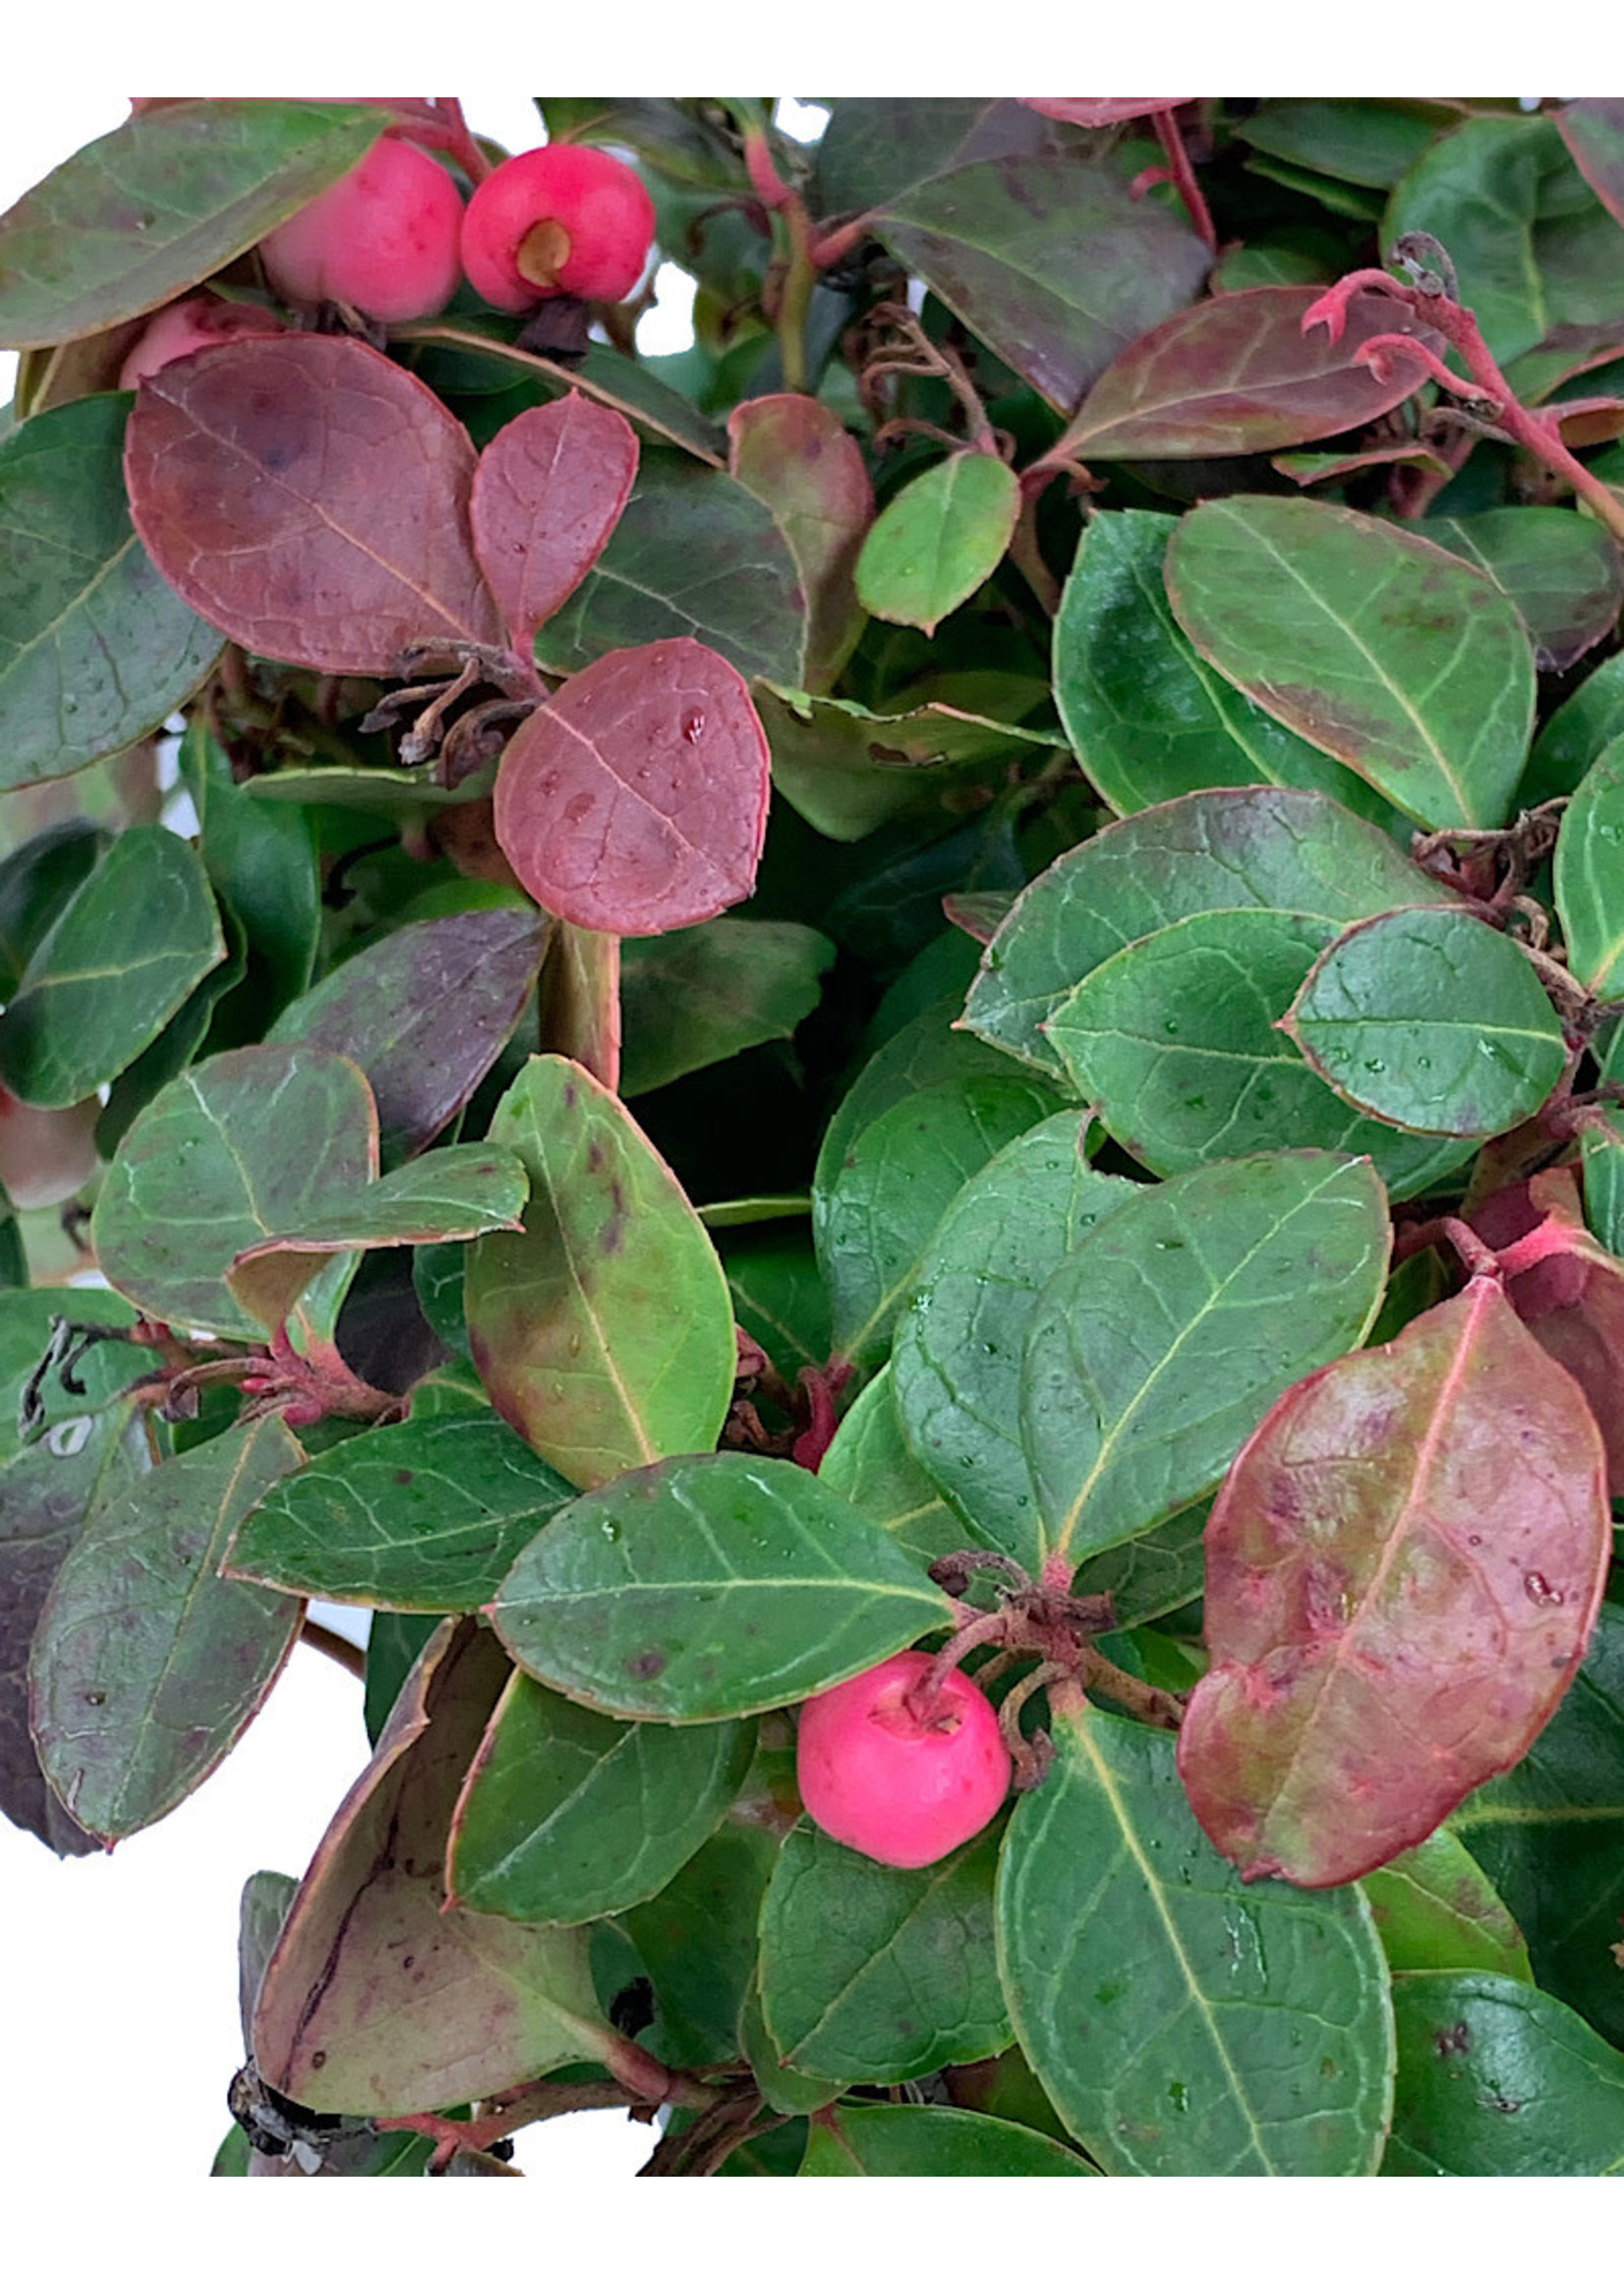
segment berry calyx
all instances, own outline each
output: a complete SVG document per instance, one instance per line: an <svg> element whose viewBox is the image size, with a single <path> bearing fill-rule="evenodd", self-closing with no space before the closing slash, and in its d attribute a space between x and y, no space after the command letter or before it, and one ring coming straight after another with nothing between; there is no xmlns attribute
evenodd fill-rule
<svg viewBox="0 0 1624 2274"><path fill-rule="evenodd" d="M936 1862L981 1831L994 1818L1008 1791L1013 1767L993 1708L975 1684L957 1667L949 1671L927 1707L920 1704L919 1687L935 1662L927 1652L906 1651L807 1701L799 1715L795 1771L803 1804L815 1823L834 1839L883 1863L910 1870Z"/></svg>
<svg viewBox="0 0 1624 2274"><path fill-rule="evenodd" d="M462 262L469 283L492 306L516 315L561 293L588 300L618 301L631 291L643 271L657 223L652 201L638 176L621 161L595 147L555 143L506 160L477 187L462 220Z"/></svg>
<svg viewBox="0 0 1624 2274"><path fill-rule="evenodd" d="M279 333L284 328L280 321L265 309L224 301L205 294L183 299L158 312L123 359L117 382L120 389L132 389L172 362L233 338Z"/></svg>
<svg viewBox="0 0 1624 2274"><path fill-rule="evenodd" d="M262 240L260 248L268 281L293 305L312 308L323 302L337 303L376 322L403 322L438 314L450 300L460 279L463 206L455 185L442 166L412 143L386 135L345 176Z"/></svg>

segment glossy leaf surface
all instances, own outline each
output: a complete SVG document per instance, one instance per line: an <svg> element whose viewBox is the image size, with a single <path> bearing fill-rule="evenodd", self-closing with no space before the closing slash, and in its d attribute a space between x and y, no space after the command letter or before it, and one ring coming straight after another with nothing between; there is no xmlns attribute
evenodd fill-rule
<svg viewBox="0 0 1624 2274"><path fill-rule="evenodd" d="M1173 612L1200 654L1281 722L1359 773L1422 827L1493 827L1505 819L1533 725L1534 670L1528 636L1518 612L1492 580L1419 537L1341 507L1306 499L1247 497L1210 501L1184 518L1169 548L1166 575Z"/></svg>
<svg viewBox="0 0 1624 2274"><path fill-rule="evenodd" d="M709 1838L742 1783L756 1742L751 1724L724 1721L687 1727L609 1720L515 1672L495 1709L459 1796L445 1861L451 1899L469 1908L541 1923L575 1924L644 1902L657 1894Z"/></svg>
<svg viewBox="0 0 1624 2274"><path fill-rule="evenodd" d="M1049 1110L1055 1100L1046 1083L1012 1072L1009 1076L937 1082L889 1107L856 1137L831 1188L814 1192L813 1234L829 1289L836 1348L858 1363L884 1349L920 1255L947 1206L968 1179Z"/></svg>
<svg viewBox="0 0 1624 2274"><path fill-rule="evenodd" d="M926 1870L896 1870L842 1846L804 1818L783 1844L762 1906L760 1986L764 2020L775 2043L790 2067L817 2074L892 2084L953 2063L986 2059L1010 2043L1012 2032L999 1980L994 1940L993 1891L1000 1838L991 1829Z"/></svg>
<svg viewBox="0 0 1624 2274"><path fill-rule="evenodd" d="M1180 1742L1180 1769L1200 1822L1248 1878L1276 1874L1315 1887L1359 1877L1422 1839L1469 1790L1521 1758L1574 1677L1595 1616L1611 1543L1601 1439L1575 1384L1535 1346L1494 1280L1480 1277L1385 1345L1323 1370L1282 1396L1232 1471L1207 1529L1206 1635L1213 1662L1189 1705Z"/></svg>
<svg viewBox="0 0 1624 2274"><path fill-rule="evenodd" d="M496 838L523 884L551 912L590 929L625 934L657 933L700 922L750 895L765 832L770 786L769 746L742 678L720 654L684 637L616 652L588 667L522 724L503 753L495 793Z"/></svg>
<svg viewBox="0 0 1624 2274"><path fill-rule="evenodd" d="M0 226L0 339L14 348L73 339L155 308L223 266L348 171L376 140L384 122L377 111L329 101L184 99L132 117L60 166L8 212Z"/></svg>
<svg viewBox="0 0 1624 2274"><path fill-rule="evenodd" d="M378 2115L406 2114L493 2093L595 2052L603 2037L584 1931L531 1926L467 1911L444 1910L443 1855L455 1797L477 1741L510 1670L495 1642L468 1621L440 1627L409 1674L370 1764L345 1798L307 1872L265 1972L255 2016L254 2053L264 2081L309 2108ZM403 2010L383 1994L405 1972L412 1976L411 2002Z"/></svg>
<svg viewBox="0 0 1624 2274"><path fill-rule="evenodd" d="M1037 1297L1072 1248L1096 1224L1135 1194L1132 1184L1089 1169L1082 1154L1088 1116L1070 1113L1052 1116L1017 1137L969 1181L948 1207L921 1257L912 1295L899 1322L892 1365L895 1402L907 1447L922 1469L984 1544L1034 1569L1042 1555L1043 1530L1019 1424L1020 1359Z"/></svg>
<svg viewBox="0 0 1624 2274"><path fill-rule="evenodd" d="M226 951L202 861L188 844L159 826L123 830L34 949L0 1027L0 1075L13 1092L37 1106L63 1107L89 1096L134 1061Z"/></svg>
<svg viewBox="0 0 1624 2274"><path fill-rule="evenodd" d="M811 2128L799 2177L983 2178L1092 2176L1082 2160L1058 2143L1017 2125L963 2109L847 2104L835 2109Z"/></svg>
<svg viewBox="0 0 1624 2274"><path fill-rule="evenodd" d="M78 1820L108 1844L164 1816L219 1765L262 1702L295 1639L303 1605L217 1576L225 1546L247 1507L303 1459L296 1438L274 1415L162 1462L149 1474L105 1496L62 1564L36 1633L30 1662L30 1717L45 1773Z"/></svg>
<svg viewBox="0 0 1624 2274"><path fill-rule="evenodd" d="M1079 546L1055 625L1055 694L1061 717L1085 773L1119 815L1203 788L1263 782L1318 790L1376 820L1386 808L1363 781L1249 699L1196 653L1174 617L1162 573L1173 524L1166 515L1131 509L1096 516Z"/></svg>
<svg viewBox="0 0 1624 2274"><path fill-rule="evenodd" d="M1411 908L1367 919L1327 946L1306 976L1282 1024L1311 1066L1348 1101L1399 1127L1428 1134L1481 1139L1508 1130L1534 1113L1550 1092L1567 1062L1562 1024L1535 971L1512 940L1463 909Z"/></svg>
<svg viewBox="0 0 1624 2274"><path fill-rule="evenodd" d="M255 652L324 671L393 674L413 643L494 642L501 626L468 539L468 497L476 460L467 433L430 390L395 364L355 338L305 333L235 341L169 365L144 384L129 423L124 458L134 520L148 553L169 584L209 622ZM297 596L312 586L322 590L325 605L310 612Z"/></svg>
<svg viewBox="0 0 1624 2274"><path fill-rule="evenodd" d="M995 570L1012 539L1020 504L1019 485L1014 471L995 455L967 450L955 454L912 482L886 506L865 539L856 566L857 595L869 612L933 633L941 619L969 599Z"/></svg>
<svg viewBox="0 0 1624 2274"><path fill-rule="evenodd" d="M1568 2009L1537 1989L1490 1973L1404 1975L1393 1984L1400 2058L1391 2141L1383 2168L1390 2175L1542 2178L1618 2175L1624 2168L1624 2058Z"/></svg>
<svg viewBox="0 0 1624 2274"><path fill-rule="evenodd" d="M1021 1799L1006 1841L998 1885L1000 1958L1012 2017L1024 2053L1073 2133L1109 2174L1334 2176L1370 2173L1379 2161L1391 2103L1394 2055L1385 1962L1363 1898L1357 1891L1312 1895L1275 1884L1246 1889L1193 1823L1177 1780L1171 1739L1093 1710L1056 1719L1057 1759L1044 1785Z"/></svg>
<svg viewBox="0 0 1624 2274"><path fill-rule="evenodd" d="M735 1339L727 1292L715 1249L681 1190L619 1102L569 1060L532 1059L492 1119L493 1137L518 1153L532 1184L522 1231L482 1239L466 1265L466 1312L475 1362L498 1412L544 1459L578 1486L588 1487L670 1454L711 1449L726 1413L735 1371Z"/></svg>
<svg viewBox="0 0 1624 2274"><path fill-rule="evenodd" d="M620 414L573 392L560 402L536 406L506 423L482 453L471 484L470 518L473 549L517 651L525 655L538 626L557 612L601 554L630 495L638 464L637 437Z"/></svg>
<svg viewBox="0 0 1624 2274"><path fill-rule="evenodd" d="M798 1701L877 1662L943 1621L947 1601L901 1550L817 1478L789 1464L730 1451L665 1462L585 1496L522 1553L491 1608L497 1632L520 1664L537 1678L602 1713L682 1722L728 1719Z"/></svg>
<svg viewBox="0 0 1624 2274"><path fill-rule="evenodd" d="M306 1041L351 1058L365 1074L377 1105L382 1165L390 1169L428 1144L466 1102L512 1033L530 994L547 942L547 928L527 909L491 907L401 926L348 959L283 1013L271 1032L276 1041Z"/></svg>
<svg viewBox="0 0 1624 2274"><path fill-rule="evenodd" d="M1507 507L1459 519L1440 514L1426 517L1427 539L1484 570L1510 598L1526 625L1539 671L1566 671L1616 624L1624 595L1624 572L1616 541L1594 520L1560 507Z"/></svg>
<svg viewBox="0 0 1624 2274"><path fill-rule="evenodd" d="M1349 1107L1305 1060L1279 1024L1335 933L1325 920L1269 908L1208 910L1186 918L1119 952L1096 967L1054 1009L1044 1027L1078 1092L1095 1103L1116 1140L1160 1175L1173 1175L1214 1160L1242 1156L1272 1139L1369 1154L1394 1198L1409 1197L1465 1157L1467 1148L1393 1130Z"/></svg>
<svg viewBox="0 0 1624 2274"><path fill-rule="evenodd" d="M975 1034L1047 1071L1059 1072L1059 1058L1041 1029L1058 1003L1095 967L1119 950L1188 916L1225 907L1261 907L1347 923L1390 907L1425 903L1454 904L1455 896L1416 868L1390 840L1327 798L1302 790L1258 787L1202 790L1113 824L1059 858L1026 888L993 938L965 1005L964 1022Z"/></svg>
<svg viewBox="0 0 1624 2274"><path fill-rule="evenodd" d="M488 1601L519 1550L575 1493L494 1415L474 1411L417 1418L335 1444L269 1488L246 1518L229 1549L232 1574L300 1594L407 1610L473 1610Z"/></svg>
<svg viewBox="0 0 1624 2274"><path fill-rule="evenodd" d="M1369 1164L1319 1151L1255 1156L1196 1171L1136 1195L1094 1227L1048 1281L1033 1312L1021 1370L1021 1429L1042 1511L1046 1551L1075 1560L1134 1536L1211 1488L1277 1397L1309 1369L1360 1345L1375 1315L1387 1270L1386 1197Z"/></svg>
<svg viewBox="0 0 1624 2274"><path fill-rule="evenodd" d="M120 471L129 400L99 395L41 414L0 438L0 787L11 788L65 776L153 730L199 685L219 651L220 635L168 588L132 527Z"/></svg>
<svg viewBox="0 0 1624 2274"><path fill-rule="evenodd" d="M1389 1964L1394 1971L1461 1969L1496 1973L1527 1984L1533 1981L1528 1947L1522 1932L1489 1879L1454 1832L1441 1827L1413 1848L1402 1853L1362 1881Z"/></svg>
<svg viewBox="0 0 1624 2274"><path fill-rule="evenodd" d="M844 1413L817 1472L820 1479L881 1528L924 1568L943 1554L980 1545L912 1456L904 1439L890 1364L881 1368Z"/></svg>
<svg viewBox="0 0 1624 2274"><path fill-rule="evenodd" d="M1562 820L1555 856L1554 887L1570 966L1575 976L1604 1003L1624 998L1624 865L1619 846L1624 844L1624 741L1609 743L1585 774Z"/></svg>
<svg viewBox="0 0 1624 2274"><path fill-rule="evenodd" d="M1384 380L1356 361L1358 348L1376 333L1412 335L1436 349L1438 337L1386 295L1365 292L1352 297L1342 337L1334 344L1322 325L1305 334L1302 318L1317 296L1314 286L1283 285L1229 292L1187 308L1133 341L1100 378L1067 431L1065 446L1083 459L1206 458L1287 448L1372 423L1414 391L1414 369L1397 354Z"/></svg>

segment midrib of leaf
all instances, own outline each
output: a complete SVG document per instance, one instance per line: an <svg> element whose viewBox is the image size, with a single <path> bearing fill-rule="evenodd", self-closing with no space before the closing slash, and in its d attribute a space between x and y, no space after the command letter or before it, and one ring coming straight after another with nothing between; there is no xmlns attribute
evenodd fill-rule
<svg viewBox="0 0 1624 2274"><path fill-rule="evenodd" d="M933 1869L929 1881L882 1945L870 1953L848 1978L812 2028L792 2045L780 2047L784 2062L795 2068L805 2067L814 2076L821 2073L813 2063L803 2063L799 2058L807 2045L812 2044L856 1992L863 1981L891 1951L946 1882L952 1879L963 1855L956 1851L940 1869Z"/></svg>

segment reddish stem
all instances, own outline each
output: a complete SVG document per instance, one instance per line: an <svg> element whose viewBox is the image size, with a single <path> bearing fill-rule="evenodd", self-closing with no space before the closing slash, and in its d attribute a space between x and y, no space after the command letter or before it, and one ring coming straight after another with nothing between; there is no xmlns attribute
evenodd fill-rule
<svg viewBox="0 0 1624 2274"><path fill-rule="evenodd" d="M1216 256L1218 241L1210 210L1198 184L1174 110L1154 112L1152 122L1169 162L1169 175L1178 190L1193 227L1210 252Z"/></svg>

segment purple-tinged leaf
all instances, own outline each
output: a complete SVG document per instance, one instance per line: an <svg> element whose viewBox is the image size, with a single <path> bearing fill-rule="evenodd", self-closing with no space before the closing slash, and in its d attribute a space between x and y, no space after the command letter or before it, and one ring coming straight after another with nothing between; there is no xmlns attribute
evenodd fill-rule
<svg viewBox="0 0 1624 2274"><path fill-rule="evenodd" d="M782 528L796 563L809 612L803 684L814 693L832 685L861 633L864 615L852 582L856 557L875 511L872 484L859 446L836 413L807 395L794 393L757 397L739 404L728 418L730 475L769 507Z"/></svg>
<svg viewBox="0 0 1624 2274"><path fill-rule="evenodd" d="M1428 540L1482 569L1510 599L1525 622L1539 671L1566 671L1616 626L1624 597L1624 568L1616 542L1597 522L1564 507L1518 505L1458 518L1430 515L1423 524Z"/></svg>
<svg viewBox="0 0 1624 2274"><path fill-rule="evenodd" d="M295 1897L264 1972L254 2020L254 2058L266 2084L309 2108L354 2115L396 2116L487 2096L602 2050L609 2038L594 1997L585 1931L526 1925L485 1914L445 1909L444 1853L456 1794L511 1668L498 1644L471 1621L446 1622L435 1632L407 1678L369 1766L340 1806Z"/></svg>
<svg viewBox="0 0 1624 2274"><path fill-rule="evenodd" d="M1381 466L1406 466L1446 480L1452 471L1447 461L1429 446L1419 442L1398 442L1345 450L1284 452L1270 459L1275 469L1304 489L1323 482L1340 481Z"/></svg>
<svg viewBox="0 0 1624 2274"><path fill-rule="evenodd" d="M1554 114L1555 124L1577 167L1614 220L1624 224L1624 98L1597 98L1571 100Z"/></svg>
<svg viewBox="0 0 1624 2274"><path fill-rule="evenodd" d="M1028 108L1048 118L1087 129L1102 128L1181 107L1189 98L1020 98Z"/></svg>
<svg viewBox="0 0 1624 2274"><path fill-rule="evenodd" d="M610 1091L620 1088L622 1032L621 941L618 936L555 920L539 981L537 1017L539 1050L574 1061Z"/></svg>
<svg viewBox="0 0 1624 2274"><path fill-rule="evenodd" d="M125 467L135 526L163 577L200 614L255 653L327 671L395 674L402 651L416 643L498 642L502 627L468 536L468 501L476 461L469 436L431 390L384 356L355 339L306 333L232 342L172 364L144 383L127 430Z"/></svg>
<svg viewBox="0 0 1624 2274"><path fill-rule="evenodd" d="M227 1430L106 1495L64 1560L35 1634L29 1668L30 1717L44 1772L75 1817L108 1845L168 1814L220 1764L263 1702L293 1644L303 1614L300 1600L219 1577L218 1567L237 1525L269 1487L304 1461L298 1441L274 1414L241 1430Z"/></svg>
<svg viewBox="0 0 1624 2274"><path fill-rule="evenodd" d="M430 1143L468 1100L510 1037L534 986L549 929L529 908L491 907L402 926L348 960L285 1011L272 1030L273 1040L309 1042L351 1058L364 1072L377 1102L382 1167L391 1169Z"/></svg>
<svg viewBox="0 0 1624 2274"><path fill-rule="evenodd" d="M1376 334L1404 333L1438 351L1441 338L1392 299L1374 292L1356 295L1349 306L1346 329L1335 343L1322 324L1305 334L1302 319L1319 294L1315 285L1285 285L1231 292L1183 310L1131 343L1097 380L1060 445L1080 458L1204 458L1280 449L1347 432L1376 420L1414 392L1417 375L1414 360L1396 355L1384 379L1357 361L1360 345Z"/></svg>
<svg viewBox="0 0 1624 2274"><path fill-rule="evenodd" d="M473 480L470 508L473 549L506 623L510 641L519 654L528 654L536 631L572 593L602 552L630 496L639 456L636 436L621 414L573 391L560 401L528 409L503 426L482 453Z"/></svg>
<svg viewBox="0 0 1624 2274"><path fill-rule="evenodd" d="M1511 1304L1538 1345L1575 1379L1589 1404L1607 1448L1610 1495L1624 1498L1624 1264L1586 1229L1576 1173L1571 1167L1558 1167L1494 1195L1473 1218L1473 1228L1499 1255Z"/></svg>
<svg viewBox="0 0 1624 2274"><path fill-rule="evenodd" d="M1578 1386L1536 1343L1494 1279L1482 1276L1383 1346L1337 1361L1286 1392L1241 1452L1206 1529L1206 1638L1212 1662L1190 1701L1180 1741L1180 1772L1200 1824L1247 1879L1278 1875L1305 1887L1337 1886L1374 1869L1426 1837L1470 1790L1522 1758L1577 1673L1599 1603L1612 1541L1603 1444Z"/></svg>
<svg viewBox="0 0 1624 2274"><path fill-rule="evenodd" d="M503 754L494 794L497 841L524 886L550 911L585 928L626 935L653 934L698 923L750 896L765 833L770 787L769 746L742 677L716 652L684 637L612 653L586 669L520 726Z"/></svg>

